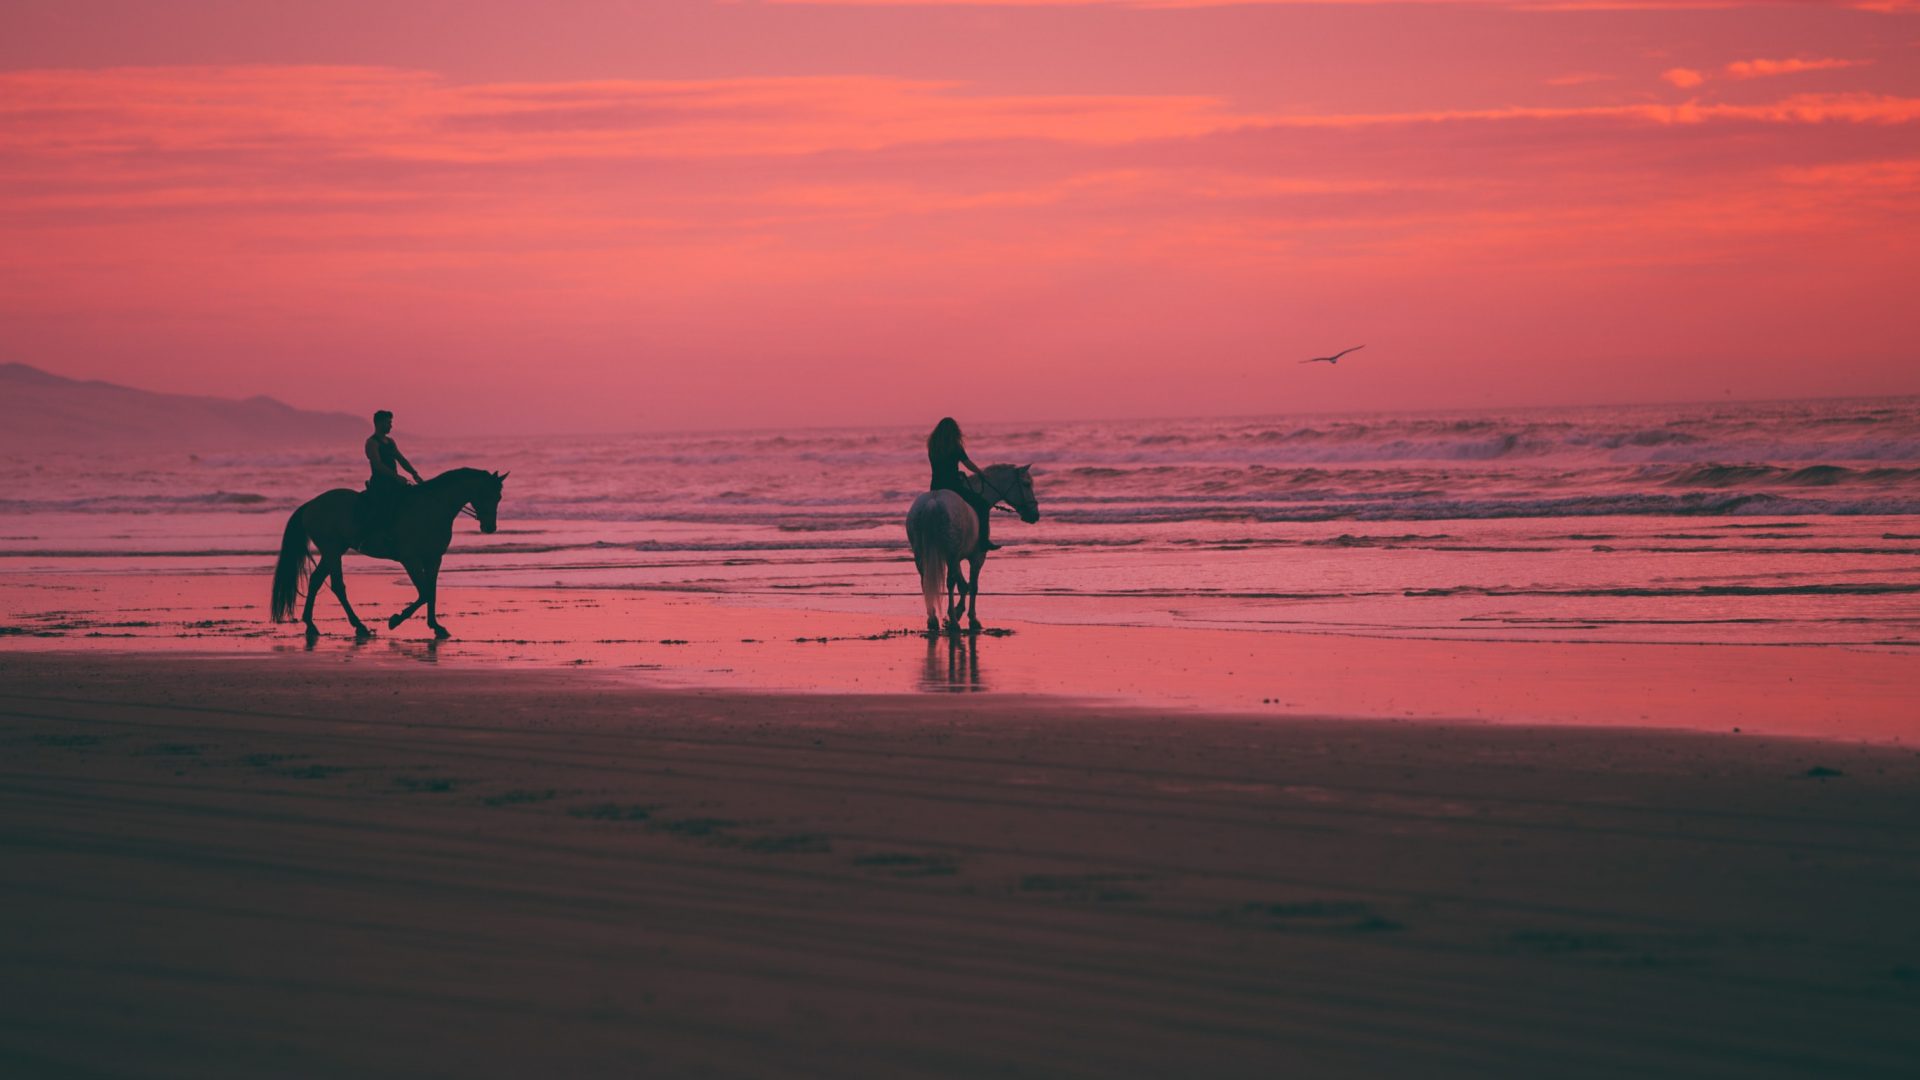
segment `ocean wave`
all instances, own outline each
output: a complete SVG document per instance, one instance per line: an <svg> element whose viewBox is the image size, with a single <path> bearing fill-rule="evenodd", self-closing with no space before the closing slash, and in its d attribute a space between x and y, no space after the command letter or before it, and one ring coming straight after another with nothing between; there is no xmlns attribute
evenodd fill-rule
<svg viewBox="0 0 1920 1080"><path fill-rule="evenodd" d="M1920 438L1793 441L1792 440L1703 440L1690 444L1654 448L1631 459L1660 464L1708 464L1717 463L1768 464L1786 466L1807 463L1864 462L1920 462ZM1629 460L1625 451L1615 455L1622 460Z"/></svg>
<svg viewBox="0 0 1920 1080"><path fill-rule="evenodd" d="M1198 503L1179 506L1145 505L1087 507L1049 507L1047 513L1055 519L1082 524L1161 523L1189 520L1311 523L1329 521L1424 521L1514 518L1568 518L1618 516L1709 516L1920 515L1920 498L1829 500L1789 498L1765 493L1691 493L1680 495L1629 493L1548 498L1456 498L1360 499L1343 503Z"/></svg>
<svg viewBox="0 0 1920 1080"><path fill-rule="evenodd" d="M292 504L258 493L217 491L180 495L144 494L114 494L57 499L0 499L0 513L103 513L190 512L218 509L264 510Z"/></svg>
<svg viewBox="0 0 1920 1080"><path fill-rule="evenodd" d="M1515 588L1472 586L1408 590L1402 595L1418 598L1430 598L1464 596L1507 597L1539 596L1546 597L1631 597L1644 598L1810 596L1821 595L1846 596L1897 595L1920 593L1920 584L1867 582L1787 585L1630 586L1586 588Z"/></svg>
<svg viewBox="0 0 1920 1080"><path fill-rule="evenodd" d="M1889 486L1920 483L1920 467L1895 468L1889 467L1855 468L1829 464L1794 467L1758 464L1705 464L1666 475L1659 481L1668 486L1725 488L1747 486L1826 487L1853 484L1872 486ZM1662 475L1656 470L1641 472L1643 477Z"/></svg>

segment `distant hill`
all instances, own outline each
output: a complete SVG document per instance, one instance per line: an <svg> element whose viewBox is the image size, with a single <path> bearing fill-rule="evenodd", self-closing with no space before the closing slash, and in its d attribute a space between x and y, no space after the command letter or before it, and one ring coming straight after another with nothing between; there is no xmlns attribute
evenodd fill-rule
<svg viewBox="0 0 1920 1080"><path fill-rule="evenodd" d="M128 448L338 444L356 448L370 427L369 420L345 414L303 411L271 398L258 395L244 400L159 393L104 382L67 379L24 364L0 363L0 452L18 454L44 450L66 452L114 452Z"/></svg>

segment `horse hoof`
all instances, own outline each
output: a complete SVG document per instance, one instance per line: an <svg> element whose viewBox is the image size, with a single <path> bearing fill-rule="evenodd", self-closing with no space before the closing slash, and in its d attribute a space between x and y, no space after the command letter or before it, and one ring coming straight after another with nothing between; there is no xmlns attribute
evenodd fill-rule
<svg viewBox="0 0 1920 1080"><path fill-rule="evenodd" d="M388 618L387 622L390 630L398 628L403 621L403 616L396 614Z"/></svg>
<svg viewBox="0 0 1920 1080"><path fill-rule="evenodd" d="M434 636L436 640L444 640L450 638L452 635L444 626L433 627Z"/></svg>
<svg viewBox="0 0 1920 1080"><path fill-rule="evenodd" d="M939 620L930 617L927 622L927 632L930 634L939 634L941 627Z"/></svg>
<svg viewBox="0 0 1920 1080"><path fill-rule="evenodd" d="M322 634L316 625L310 623L305 626L304 632L306 637L310 639L319 637Z"/></svg>
<svg viewBox="0 0 1920 1080"><path fill-rule="evenodd" d="M357 625L355 628L355 636L357 641L365 641L373 637L374 633L371 629L364 625Z"/></svg>

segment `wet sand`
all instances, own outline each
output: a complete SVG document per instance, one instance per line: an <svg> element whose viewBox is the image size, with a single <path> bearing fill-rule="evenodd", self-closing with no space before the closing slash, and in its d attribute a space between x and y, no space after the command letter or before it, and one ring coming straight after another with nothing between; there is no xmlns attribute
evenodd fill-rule
<svg viewBox="0 0 1920 1080"><path fill-rule="evenodd" d="M1920 759L1911 748L1672 731L1218 716L1000 694L810 695L647 688L602 672L384 663L325 649L267 657L18 652L0 654L5 935L0 1064L15 1075L617 1074L622 1075L1901 1075L1920 1059Z"/></svg>
<svg viewBox="0 0 1920 1080"><path fill-rule="evenodd" d="M1000 618L985 597L992 634L926 639L917 595L900 597L893 615L807 609L695 592L514 586L448 587L442 613L455 638L435 643L420 616L391 632L383 619L413 597L411 586L385 572L355 578L355 603L380 634L356 643L331 595L323 596L318 618L327 635L309 643L296 625L266 621L264 568L259 574L89 574L0 576L0 644L18 650L197 653L259 658L305 654L361 665L562 668L606 673L640 685L865 695L925 692L1045 695L1166 710L1488 723L1647 727L1920 744L1920 717L1910 689L1920 683L1920 651L1903 644L1838 646L1467 640L1120 625L1063 625Z"/></svg>

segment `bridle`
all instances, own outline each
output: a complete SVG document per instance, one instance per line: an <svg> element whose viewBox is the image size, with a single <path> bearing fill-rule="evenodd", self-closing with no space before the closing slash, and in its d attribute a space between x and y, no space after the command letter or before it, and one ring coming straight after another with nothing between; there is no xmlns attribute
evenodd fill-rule
<svg viewBox="0 0 1920 1080"><path fill-rule="evenodd" d="M989 480L985 472L981 471L974 474L983 487L995 494L997 498L987 506L989 510L998 509L1004 502L1006 509L1017 514L1020 512L1018 507L1009 496L996 485Z"/></svg>
<svg viewBox="0 0 1920 1080"><path fill-rule="evenodd" d="M473 508L470 500L461 504L457 511L457 515L471 518L477 522L481 520L478 514Z"/></svg>

